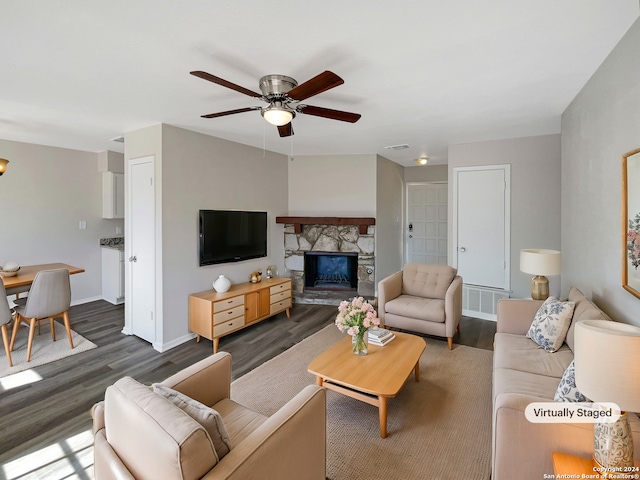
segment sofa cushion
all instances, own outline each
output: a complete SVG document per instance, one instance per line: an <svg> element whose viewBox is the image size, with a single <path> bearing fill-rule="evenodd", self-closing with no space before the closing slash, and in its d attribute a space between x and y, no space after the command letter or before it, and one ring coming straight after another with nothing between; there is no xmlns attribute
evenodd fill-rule
<svg viewBox="0 0 640 480"><path fill-rule="evenodd" d="M562 345L569 329L575 304L572 302L562 302L553 297L549 297L540 307L534 318L534 319L526 336L532 340L546 351L552 353L559 349Z"/></svg>
<svg viewBox="0 0 640 480"><path fill-rule="evenodd" d="M493 396L494 402L498 395L506 393L514 393L534 397L540 401L552 401L558 386L559 378L526 372L505 368L493 368Z"/></svg>
<svg viewBox="0 0 640 480"><path fill-rule="evenodd" d="M231 449L231 443L223 421L221 415L215 410L179 392L161 384L152 384L153 391L162 396L181 409L205 428L210 437L219 460L223 458Z"/></svg>
<svg viewBox="0 0 640 480"><path fill-rule="evenodd" d="M575 363L573 360L565 371L559 384L554 397L554 401L563 402L589 402L590 400L579 391L576 385L575 376Z"/></svg>
<svg viewBox="0 0 640 480"><path fill-rule="evenodd" d="M222 417L230 438L232 445L238 445L248 436L269 418L237 403L232 400L227 398L222 400L212 407L219 412Z"/></svg>
<svg viewBox="0 0 640 480"><path fill-rule="evenodd" d="M574 287L571 287L568 300L574 302L575 304L572 321L565 340L570 349L574 351L574 335L576 323L581 320L592 319L612 320L593 303L586 298L580 290Z"/></svg>
<svg viewBox="0 0 640 480"><path fill-rule="evenodd" d="M124 377L108 388L105 395L104 419L108 443L134 477L139 479L180 478L185 480L200 479L215 466L218 460L213 446L205 429L183 411L164 398L156 394L148 387L139 383L130 377Z"/></svg>
<svg viewBox="0 0 640 480"><path fill-rule="evenodd" d="M396 298L385 303L385 312L387 313L431 322L444 323L445 319L445 304L444 300L413 296L403 294Z"/></svg>
<svg viewBox="0 0 640 480"><path fill-rule="evenodd" d="M411 264L404 264L402 279L402 293L414 296L440 299L444 300L446 292L456 275L457 271L456 269L446 265L418 264Z"/></svg>
<svg viewBox="0 0 640 480"><path fill-rule="evenodd" d="M503 333L496 333L494 337L494 368L507 368L519 371L552 377L556 379L556 386L567 367L572 361L574 356L568 346L564 345L552 355L548 354L529 339L522 335Z"/></svg>

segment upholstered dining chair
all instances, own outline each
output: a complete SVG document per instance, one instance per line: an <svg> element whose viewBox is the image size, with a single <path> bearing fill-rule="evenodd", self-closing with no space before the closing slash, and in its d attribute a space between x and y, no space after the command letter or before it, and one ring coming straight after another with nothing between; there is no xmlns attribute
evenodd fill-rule
<svg viewBox="0 0 640 480"><path fill-rule="evenodd" d="M7 298L7 294L2 280L0 280L0 327L5 350L8 360L8 366L12 368L11 349L8 336L8 331L7 327L13 319L13 313L10 308Z"/></svg>
<svg viewBox="0 0 640 480"><path fill-rule="evenodd" d="M15 306L16 316L9 349L13 350L15 339L20 325L23 321L30 326L27 355L27 363L30 359L36 324L41 320L49 318L53 342L56 340L54 318L62 316L71 348L74 348L68 313L71 301L70 282L70 275L68 269L57 269L53 270L44 270L37 273L35 277L25 303Z"/></svg>

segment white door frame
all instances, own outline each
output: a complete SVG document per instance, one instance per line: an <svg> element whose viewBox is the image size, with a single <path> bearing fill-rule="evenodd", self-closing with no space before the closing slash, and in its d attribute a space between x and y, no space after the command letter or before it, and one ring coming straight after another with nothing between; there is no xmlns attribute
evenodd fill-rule
<svg viewBox="0 0 640 480"><path fill-rule="evenodd" d="M450 183L447 181L427 181L425 182L407 182L405 185L405 219L403 227L403 264L408 262L409 254L409 250L408 233L407 229L409 224L409 187L418 185L439 184L444 184L448 185ZM449 241L447 238L447 242Z"/></svg>
<svg viewBox="0 0 640 480"><path fill-rule="evenodd" d="M505 213L505 222L504 243L505 247L504 256L505 267L504 271L505 277L504 279L505 291L510 291L510 249L511 251L510 237L510 164L499 164L497 165L458 167L453 167L453 197L452 201L453 205L452 232L452 237L451 241L452 249L452 266L457 269L458 265L458 173L466 171L475 171L503 169L505 174L505 197L504 201Z"/></svg>

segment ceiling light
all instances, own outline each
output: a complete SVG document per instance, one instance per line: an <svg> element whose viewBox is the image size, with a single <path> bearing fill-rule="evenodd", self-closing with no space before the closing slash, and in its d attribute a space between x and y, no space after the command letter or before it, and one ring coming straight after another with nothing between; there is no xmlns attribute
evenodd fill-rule
<svg viewBox="0 0 640 480"><path fill-rule="evenodd" d="M277 105L271 105L261 111L262 115L266 121L273 125L278 126L282 126L290 123L294 116L294 112Z"/></svg>
<svg viewBox="0 0 640 480"><path fill-rule="evenodd" d="M429 159L428 158L427 156L422 156L419 158L414 160L415 163L420 166L423 166L427 164Z"/></svg>
<svg viewBox="0 0 640 480"><path fill-rule="evenodd" d="M0 176L6 171L6 167L9 162L8 160L1 158L0 159Z"/></svg>

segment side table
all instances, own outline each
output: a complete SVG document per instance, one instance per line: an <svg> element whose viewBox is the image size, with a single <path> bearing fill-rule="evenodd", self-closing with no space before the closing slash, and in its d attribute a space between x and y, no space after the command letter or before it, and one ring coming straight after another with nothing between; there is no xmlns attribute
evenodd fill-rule
<svg viewBox="0 0 640 480"><path fill-rule="evenodd" d="M586 458L558 452L553 452L552 456L554 469L554 473L556 478L560 475L578 475L578 478L607 478L605 477L600 477L599 472L596 471L591 458ZM635 472L627 472L631 477L620 477L623 478L639 478L632 476L636 474L640 475L640 471ZM640 462L635 461L635 466L640 468ZM565 477L569 479L573 477Z"/></svg>

